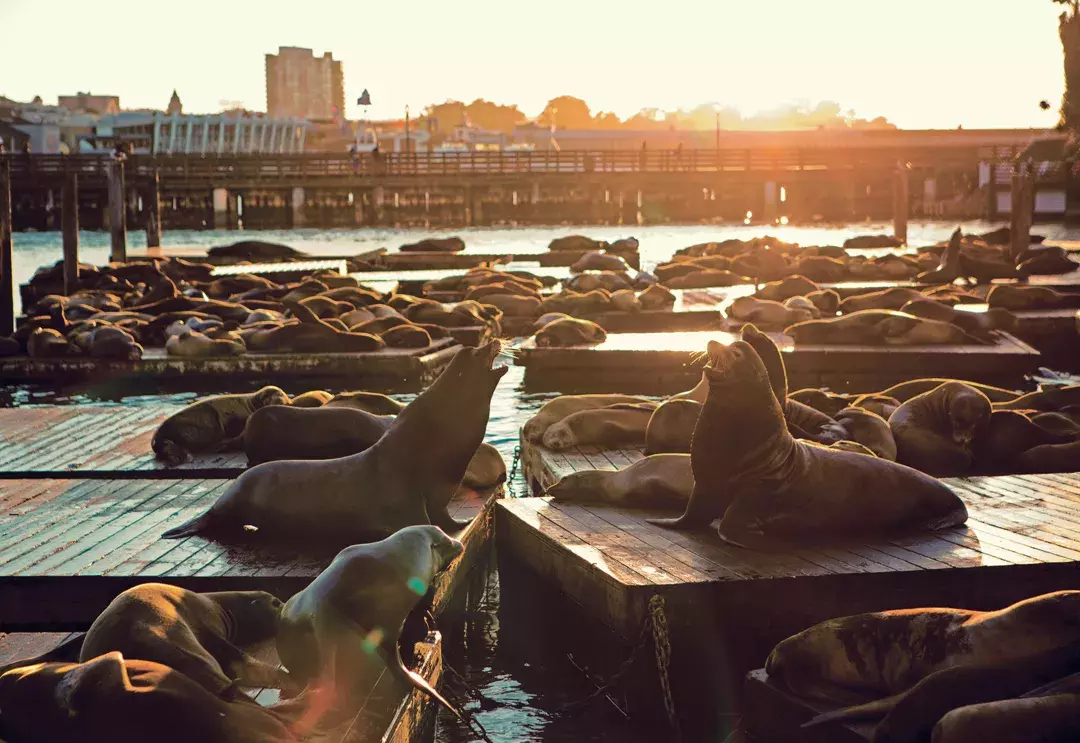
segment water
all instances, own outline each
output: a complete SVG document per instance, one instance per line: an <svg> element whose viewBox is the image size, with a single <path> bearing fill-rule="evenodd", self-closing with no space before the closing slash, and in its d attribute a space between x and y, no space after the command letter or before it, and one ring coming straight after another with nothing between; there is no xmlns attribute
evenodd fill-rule
<svg viewBox="0 0 1080 743"><path fill-rule="evenodd" d="M490 568L474 591L476 600L443 618L447 660L481 696L464 705L484 725L493 741L585 740L643 742L665 738L663 733L626 720L602 698L584 706L568 708L568 704L588 696L594 688L567 658L567 647L580 635L572 615L552 597L539 598L543 588L519 579L510 585L501 585L499 572ZM479 228L437 232L396 229L338 230L169 232L164 237L165 246L221 245L243 238L281 242L319 254L348 256L376 247L392 248L430 234L463 236L471 253L540 253L554 236L580 232L603 240L635 235L641 242L642 267L648 269L682 247L699 242L769 234L804 245L835 244L858 234L891 233L891 224L867 224L802 227L720 226L675 226L490 229ZM104 383L61 389L25 386L0 388L0 406L101 404L136 405L168 403L180 406L211 390L165 394L152 388L136 390ZM520 427L550 395L528 395L522 389L523 369L512 366L494 395L486 440L499 448L508 463L512 462ZM16 284L26 282L39 266L53 263L62 256L59 233L19 233L14 236L14 274ZM109 237L103 233L81 233L80 261L99 265L108 261ZM957 223L910 224L909 242L915 246L947 239ZM445 715L440 717L438 743L462 743L476 738ZM1053 240L1080 240L1080 231L1057 225L1039 225L1035 231ZM982 232L1000 225L981 222L963 223L964 232ZM511 496L524 494L526 487L520 473L508 486ZM131 248L145 247L144 233L130 233ZM522 595L509 602L510 589ZM292 395L305 390L286 387Z"/></svg>

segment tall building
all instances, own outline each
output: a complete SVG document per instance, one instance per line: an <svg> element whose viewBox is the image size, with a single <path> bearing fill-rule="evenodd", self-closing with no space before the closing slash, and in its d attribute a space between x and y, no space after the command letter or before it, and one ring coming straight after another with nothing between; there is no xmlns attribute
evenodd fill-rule
<svg viewBox="0 0 1080 743"><path fill-rule="evenodd" d="M341 62L334 60L331 53L327 52L321 57L316 57L311 49L292 47L280 47L278 54L266 54L267 113L273 117L301 117L317 120L332 120L344 116L344 88Z"/></svg>
<svg viewBox="0 0 1080 743"><path fill-rule="evenodd" d="M81 112L105 115L114 115L120 112L119 96L99 95L94 95L88 92L79 92L75 95L58 96L58 105L72 112Z"/></svg>
<svg viewBox="0 0 1080 743"><path fill-rule="evenodd" d="M171 115L176 114L182 114L183 110L181 101L175 88L166 109L166 113Z"/></svg>

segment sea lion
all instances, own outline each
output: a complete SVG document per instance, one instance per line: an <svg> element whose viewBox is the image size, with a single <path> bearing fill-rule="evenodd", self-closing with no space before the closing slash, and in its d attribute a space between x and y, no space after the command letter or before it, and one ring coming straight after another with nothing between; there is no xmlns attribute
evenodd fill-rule
<svg viewBox="0 0 1080 743"><path fill-rule="evenodd" d="M956 326L943 322L924 319L896 311L884 310L861 310L839 317L801 322L785 328L784 332L795 340L797 344L851 345L950 345L977 344L982 342Z"/></svg>
<svg viewBox="0 0 1080 743"><path fill-rule="evenodd" d="M27 353L32 358L57 358L75 355L75 349L61 333L51 328L38 327L31 332L27 341Z"/></svg>
<svg viewBox="0 0 1080 743"><path fill-rule="evenodd" d="M978 390L961 382L946 382L931 390L907 400L888 419L896 444L898 461L932 475L940 477L961 476L969 471L974 460L973 443L990 421L992 406L988 398Z"/></svg>
<svg viewBox="0 0 1080 743"><path fill-rule="evenodd" d="M142 358L144 348L135 339L132 334L117 326L104 326L91 329L86 337L88 355L93 358L128 360L137 360Z"/></svg>
<svg viewBox="0 0 1080 743"><path fill-rule="evenodd" d="M0 675L0 700L4 733L6 740L57 743L143 743L150 740L166 743L279 743L297 741L280 715L243 697L233 702L220 698L179 671L151 661L126 659L118 652L110 652L81 663L45 663L16 667Z"/></svg>
<svg viewBox="0 0 1080 743"><path fill-rule="evenodd" d="M469 463L483 439L489 415L491 396L508 367L491 368L502 347L495 340L479 348L461 348L440 376L399 414L384 436L366 451L338 459L270 462L246 470L207 512L163 534L167 539L202 533L234 534L250 524L269 536L316 542L323 547L347 545L384 537L408 525L433 523L451 532L464 526L451 518L446 508L463 479Z"/></svg>
<svg viewBox="0 0 1080 743"><path fill-rule="evenodd" d="M550 426L579 411L606 407L623 404L656 403L648 398L639 396L612 394L586 394L582 395L568 395L560 396L546 402L523 426L522 434L527 442L535 444L541 443L545 433Z"/></svg>
<svg viewBox="0 0 1080 743"><path fill-rule="evenodd" d="M607 335L601 326L591 321L573 317L558 318L544 326L534 335L537 348L554 347L564 347L599 344L605 340Z"/></svg>
<svg viewBox="0 0 1080 743"><path fill-rule="evenodd" d="M975 469L981 473L1013 473L1026 470L1020 465L1020 458L1026 451L1045 445L1063 443L1064 440L1048 432L1036 424L1024 413L1011 410L994 410L986 426L974 441L974 450Z"/></svg>
<svg viewBox="0 0 1080 743"><path fill-rule="evenodd" d="M339 407L347 407L368 412L375 415L396 415L406 408L406 404L381 393L362 391L351 391L337 394L328 402L323 405L328 408Z"/></svg>
<svg viewBox="0 0 1080 743"><path fill-rule="evenodd" d="M497 448L485 442L480 444L469 463L462 481L462 486L475 490L487 490L495 487L506 481L507 473L505 461Z"/></svg>
<svg viewBox="0 0 1080 743"><path fill-rule="evenodd" d="M407 323L384 330L377 334L390 348L426 348L432 345L432 338L425 329L407 322Z"/></svg>
<svg viewBox="0 0 1080 743"><path fill-rule="evenodd" d="M1060 292L1049 287L1018 284L1016 285L1001 284L992 286L986 298L987 306L1015 310L1044 310L1080 308L1080 294Z"/></svg>
<svg viewBox="0 0 1080 743"><path fill-rule="evenodd" d="M805 542L833 538L945 528L965 522L967 515L966 506L946 485L913 469L891 462L796 440L791 435L762 359L749 343L739 340L728 346L709 342L709 393L693 437L691 456L696 486L683 516L653 522L671 528L699 528L722 516L718 531L723 539L742 546L770 546L778 542Z"/></svg>
<svg viewBox="0 0 1080 743"><path fill-rule="evenodd" d="M1016 330L1017 318L1010 311L999 308L990 308L983 312L975 312L959 311L950 306L939 302L922 299L910 302L899 309L903 312L927 319L937 320L950 323L959 327L971 335L984 340L994 341L994 331L1012 332Z"/></svg>
<svg viewBox="0 0 1080 743"><path fill-rule="evenodd" d="M317 408L322 406L331 401L334 397L332 393L321 390L313 390L301 394L292 398L290 404L292 407L301 408Z"/></svg>
<svg viewBox="0 0 1080 743"><path fill-rule="evenodd" d="M841 300L839 294L835 291L830 289L813 291L803 295L807 299L818 308L822 316L827 317L835 316L838 311Z"/></svg>
<svg viewBox="0 0 1080 743"><path fill-rule="evenodd" d="M820 715L801 727L805 728L832 722L855 720L880 720L875 727L873 738L877 743L917 743L928 740L934 727L943 716L955 709L1018 697L1065 677L1080 661L1080 646L1075 644L1030 657L994 662L960 665L933 672L904 692L882 699Z"/></svg>
<svg viewBox="0 0 1080 743"><path fill-rule="evenodd" d="M1075 620L1080 607L1080 591L1061 591L1027 599L997 611L978 611L950 608L921 608L868 613L827 620L780 642L770 654L765 667L770 679L802 697L845 703L858 703L902 692L936 671L950 667L1013 662L1074 646L1080 639L1080 625Z"/></svg>
<svg viewBox="0 0 1080 743"><path fill-rule="evenodd" d="M871 412L883 418L886 422L891 415L901 404L899 400L883 394L870 393L857 396L851 403L850 407L860 408Z"/></svg>
<svg viewBox="0 0 1080 743"><path fill-rule="evenodd" d="M843 409L836 414L835 421L844 435L837 439L826 438L818 439L819 443L830 445L842 440L852 441L863 445L880 458L892 461L897 460L897 446L888 422L878 414L862 408L853 406Z"/></svg>
<svg viewBox="0 0 1080 743"><path fill-rule="evenodd" d="M385 343L380 337L364 333L343 332L321 321L318 324L303 322L258 331L248 338L248 348L251 352L262 353L339 353L376 351L386 347Z"/></svg>
<svg viewBox="0 0 1080 743"><path fill-rule="evenodd" d="M880 395L896 399L902 403L920 394L930 391L947 382L958 382L978 390L984 394L992 403L1006 403L1015 400L1020 397L1020 393L1014 391L970 381L945 378L922 378L899 383L881 391Z"/></svg>
<svg viewBox="0 0 1080 743"><path fill-rule="evenodd" d="M377 543L345 547L313 582L289 599L282 611L277 636L278 655L293 676L310 687L326 690L344 701L338 705L349 714L362 707L365 694L369 694L385 669L393 677L424 692L455 714L461 716L422 676L406 669L400 656L399 641L406 619L429 589L435 576L463 553L463 545L434 526L409 526ZM325 718L322 723L329 726L339 721Z"/></svg>
<svg viewBox="0 0 1080 743"><path fill-rule="evenodd" d="M8 357L18 355L22 352L21 344L14 338L6 336L0 336L0 357Z"/></svg>
<svg viewBox="0 0 1080 743"><path fill-rule="evenodd" d="M332 459L352 455L366 450L381 438L394 420L393 416L372 414L345 406L309 408L277 405L256 410L249 419L243 431L243 447L250 465L282 460Z"/></svg>
<svg viewBox="0 0 1080 743"><path fill-rule="evenodd" d="M1073 693L1049 694L968 705L951 711L942 717L932 732L932 743L1064 743L1077 740L1080 735L1080 694Z"/></svg>
<svg viewBox="0 0 1080 743"><path fill-rule="evenodd" d="M943 251L937 268L926 271L916 276L916 282L923 284L950 284L957 279L960 274L961 244L963 237L962 229L958 227L952 234L946 247Z"/></svg>
<svg viewBox="0 0 1080 743"><path fill-rule="evenodd" d="M580 273L591 270L606 271L628 271L629 267L625 260L617 255L591 251L583 255L569 267L572 273Z"/></svg>
<svg viewBox="0 0 1080 743"><path fill-rule="evenodd" d="M807 296L820 291L819 285L803 276L797 275L792 275L779 280L767 283L753 294L756 298L777 301L782 301L795 296Z"/></svg>
<svg viewBox="0 0 1080 743"><path fill-rule="evenodd" d="M863 310L900 310L904 305L914 301L942 301L930 299L916 289L896 287L883 290L847 297L840 302L839 311L845 314Z"/></svg>
<svg viewBox="0 0 1080 743"><path fill-rule="evenodd" d="M665 283L669 289L693 289L734 286L754 283L753 278L725 270L706 269L670 279Z"/></svg>
<svg viewBox="0 0 1080 743"><path fill-rule="evenodd" d="M222 451L239 445L241 436L249 418L258 409L272 405L288 405L291 399L279 387L267 386L254 393L221 395L194 402L168 417L156 430L151 440L151 447L158 458L174 466L189 460L192 454Z"/></svg>
<svg viewBox="0 0 1080 743"><path fill-rule="evenodd" d="M659 284L653 284L647 288L638 295L638 299L643 309L647 310L654 309L664 309L673 307L676 300L675 294L665 287Z"/></svg>
<svg viewBox="0 0 1080 743"><path fill-rule="evenodd" d="M596 409L582 410L571 414L547 428L543 435L543 446L556 451L563 451L577 446L594 445L613 448L624 445L637 445L645 443L646 433L650 418L657 406L655 402L633 404L619 404Z"/></svg>
<svg viewBox="0 0 1080 743"><path fill-rule="evenodd" d="M213 257L226 257L238 260L256 261L274 258L292 258L303 257L305 254L286 245L256 240L245 240L227 245L210 247L206 255Z"/></svg>
<svg viewBox="0 0 1080 743"><path fill-rule="evenodd" d="M702 406L698 401L687 399L670 399L660 404L653 412L649 420L645 437L645 451L647 455L663 453L689 453L692 438Z"/></svg>
<svg viewBox="0 0 1080 743"><path fill-rule="evenodd" d="M609 245L604 241L600 241L581 235L570 235L553 239L549 244L548 251L593 251L606 249Z"/></svg>
<svg viewBox="0 0 1080 743"><path fill-rule="evenodd" d="M167 355L188 358L204 358L233 357L245 354L247 349L244 343L240 341L221 339L213 339L198 331L188 329L169 338L164 345Z"/></svg>
<svg viewBox="0 0 1080 743"><path fill-rule="evenodd" d="M635 292L631 289L615 290L611 295L610 303L612 311L627 312L636 312L641 311L642 306Z"/></svg>
<svg viewBox="0 0 1080 743"><path fill-rule="evenodd" d="M452 253L459 252L465 249L465 243L460 237L454 236L443 238L426 238L420 241L400 246L399 252L435 252Z"/></svg>
<svg viewBox="0 0 1080 743"><path fill-rule="evenodd" d="M252 687L291 687L288 677L281 669L251 657L245 650L274 637L283 603L271 594L259 591L240 591L198 593L174 586L147 582L120 593L95 620L85 635L80 653L83 662L108 652L119 651L127 657L161 663L181 672L214 694L228 698L235 693L234 684Z"/></svg>
<svg viewBox="0 0 1080 743"><path fill-rule="evenodd" d="M1067 443L1042 445L1031 448L1019 456L1021 471L1029 473L1043 473L1074 472L1080 469L1080 440Z"/></svg>
<svg viewBox="0 0 1080 743"><path fill-rule="evenodd" d="M896 248L902 246L902 241L895 237L882 234L874 235L862 235L846 239L842 246L844 250L888 248Z"/></svg>
<svg viewBox="0 0 1080 743"><path fill-rule="evenodd" d="M782 303L770 300L764 300L751 296L745 296L734 299L727 312L729 318L752 323L767 330L778 331L800 322L814 319L814 314L807 309L789 307Z"/></svg>
<svg viewBox="0 0 1080 743"><path fill-rule="evenodd" d="M550 312L562 312L575 316L587 315L610 310L610 293L605 290L599 289L580 294L576 294L565 292L549 297L540 302L537 309L539 314L544 314Z"/></svg>
<svg viewBox="0 0 1080 743"><path fill-rule="evenodd" d="M1044 412L1057 411L1069 406L1080 405L1080 385L1072 385L1068 386L1056 386L1020 395L1008 401L998 402L994 404L995 409L1028 410L1035 410Z"/></svg>
<svg viewBox="0 0 1080 743"><path fill-rule="evenodd" d="M532 317L547 311L542 309L542 302L536 296L520 296L508 294L498 294L484 297L484 303L496 307L508 317Z"/></svg>
<svg viewBox="0 0 1080 743"><path fill-rule="evenodd" d="M788 397L812 408L832 418L841 410L851 406L852 401L848 396L832 393L826 390L814 388L804 388L790 393Z"/></svg>
<svg viewBox="0 0 1080 743"><path fill-rule="evenodd" d="M562 478L543 493L557 502L605 503L630 508L685 508L694 486L694 481L689 454L666 453L649 455L627 467L615 471L585 470L575 472Z"/></svg>

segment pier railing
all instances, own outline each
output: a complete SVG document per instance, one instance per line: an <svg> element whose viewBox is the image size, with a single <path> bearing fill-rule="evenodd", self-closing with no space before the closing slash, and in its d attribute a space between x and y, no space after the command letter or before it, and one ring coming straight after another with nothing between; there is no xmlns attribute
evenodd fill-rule
<svg viewBox="0 0 1080 743"><path fill-rule="evenodd" d="M898 163L909 162L913 168L968 168L984 162L1006 165L1015 153L1011 147L837 148L775 149L591 150L481 151L456 152L260 155L179 155L159 156L137 155L127 157L125 170L128 178L149 178L156 170L164 183L216 186L243 183L287 184L310 181L389 177L402 178L448 177L473 178L500 176L518 177L599 174L625 175L650 174L828 171L891 171ZM10 162L13 183L27 187L60 180L69 172L79 173L81 183L105 181L111 155L42 155L11 153L2 156ZM1056 166L1040 171L1040 179L1051 180L1059 176Z"/></svg>

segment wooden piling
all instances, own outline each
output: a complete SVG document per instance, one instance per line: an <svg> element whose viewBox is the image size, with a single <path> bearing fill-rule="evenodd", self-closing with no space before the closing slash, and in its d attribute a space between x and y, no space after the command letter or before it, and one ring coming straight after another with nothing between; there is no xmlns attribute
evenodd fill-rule
<svg viewBox="0 0 1080 743"><path fill-rule="evenodd" d="M78 264L79 223L78 208L78 176L76 172L68 170L62 194L62 206L61 213L64 265L63 270L65 294L70 295L78 288L79 269Z"/></svg>
<svg viewBox="0 0 1080 743"><path fill-rule="evenodd" d="M149 178L147 200L145 207L147 211L146 221L147 248L161 247L161 223L160 180L159 170L155 169Z"/></svg>
<svg viewBox="0 0 1080 743"><path fill-rule="evenodd" d="M123 160L118 158L112 161L108 170L108 195L111 241L110 261L115 262L126 262L126 216L124 174L124 167Z"/></svg>
<svg viewBox="0 0 1080 743"><path fill-rule="evenodd" d="M909 163L898 163L894 179L893 206L894 237L906 246L908 235L908 222L910 206L909 181L910 169Z"/></svg>
<svg viewBox="0 0 1080 743"><path fill-rule="evenodd" d="M1027 163L1020 163L1014 169L1011 182L1011 244L1012 255L1014 259L1030 247L1030 232L1033 220L1034 202L1034 179Z"/></svg>
<svg viewBox="0 0 1080 743"><path fill-rule="evenodd" d="M11 179L10 162L6 157L0 156L0 335L9 336L14 332L14 298L13 265Z"/></svg>

